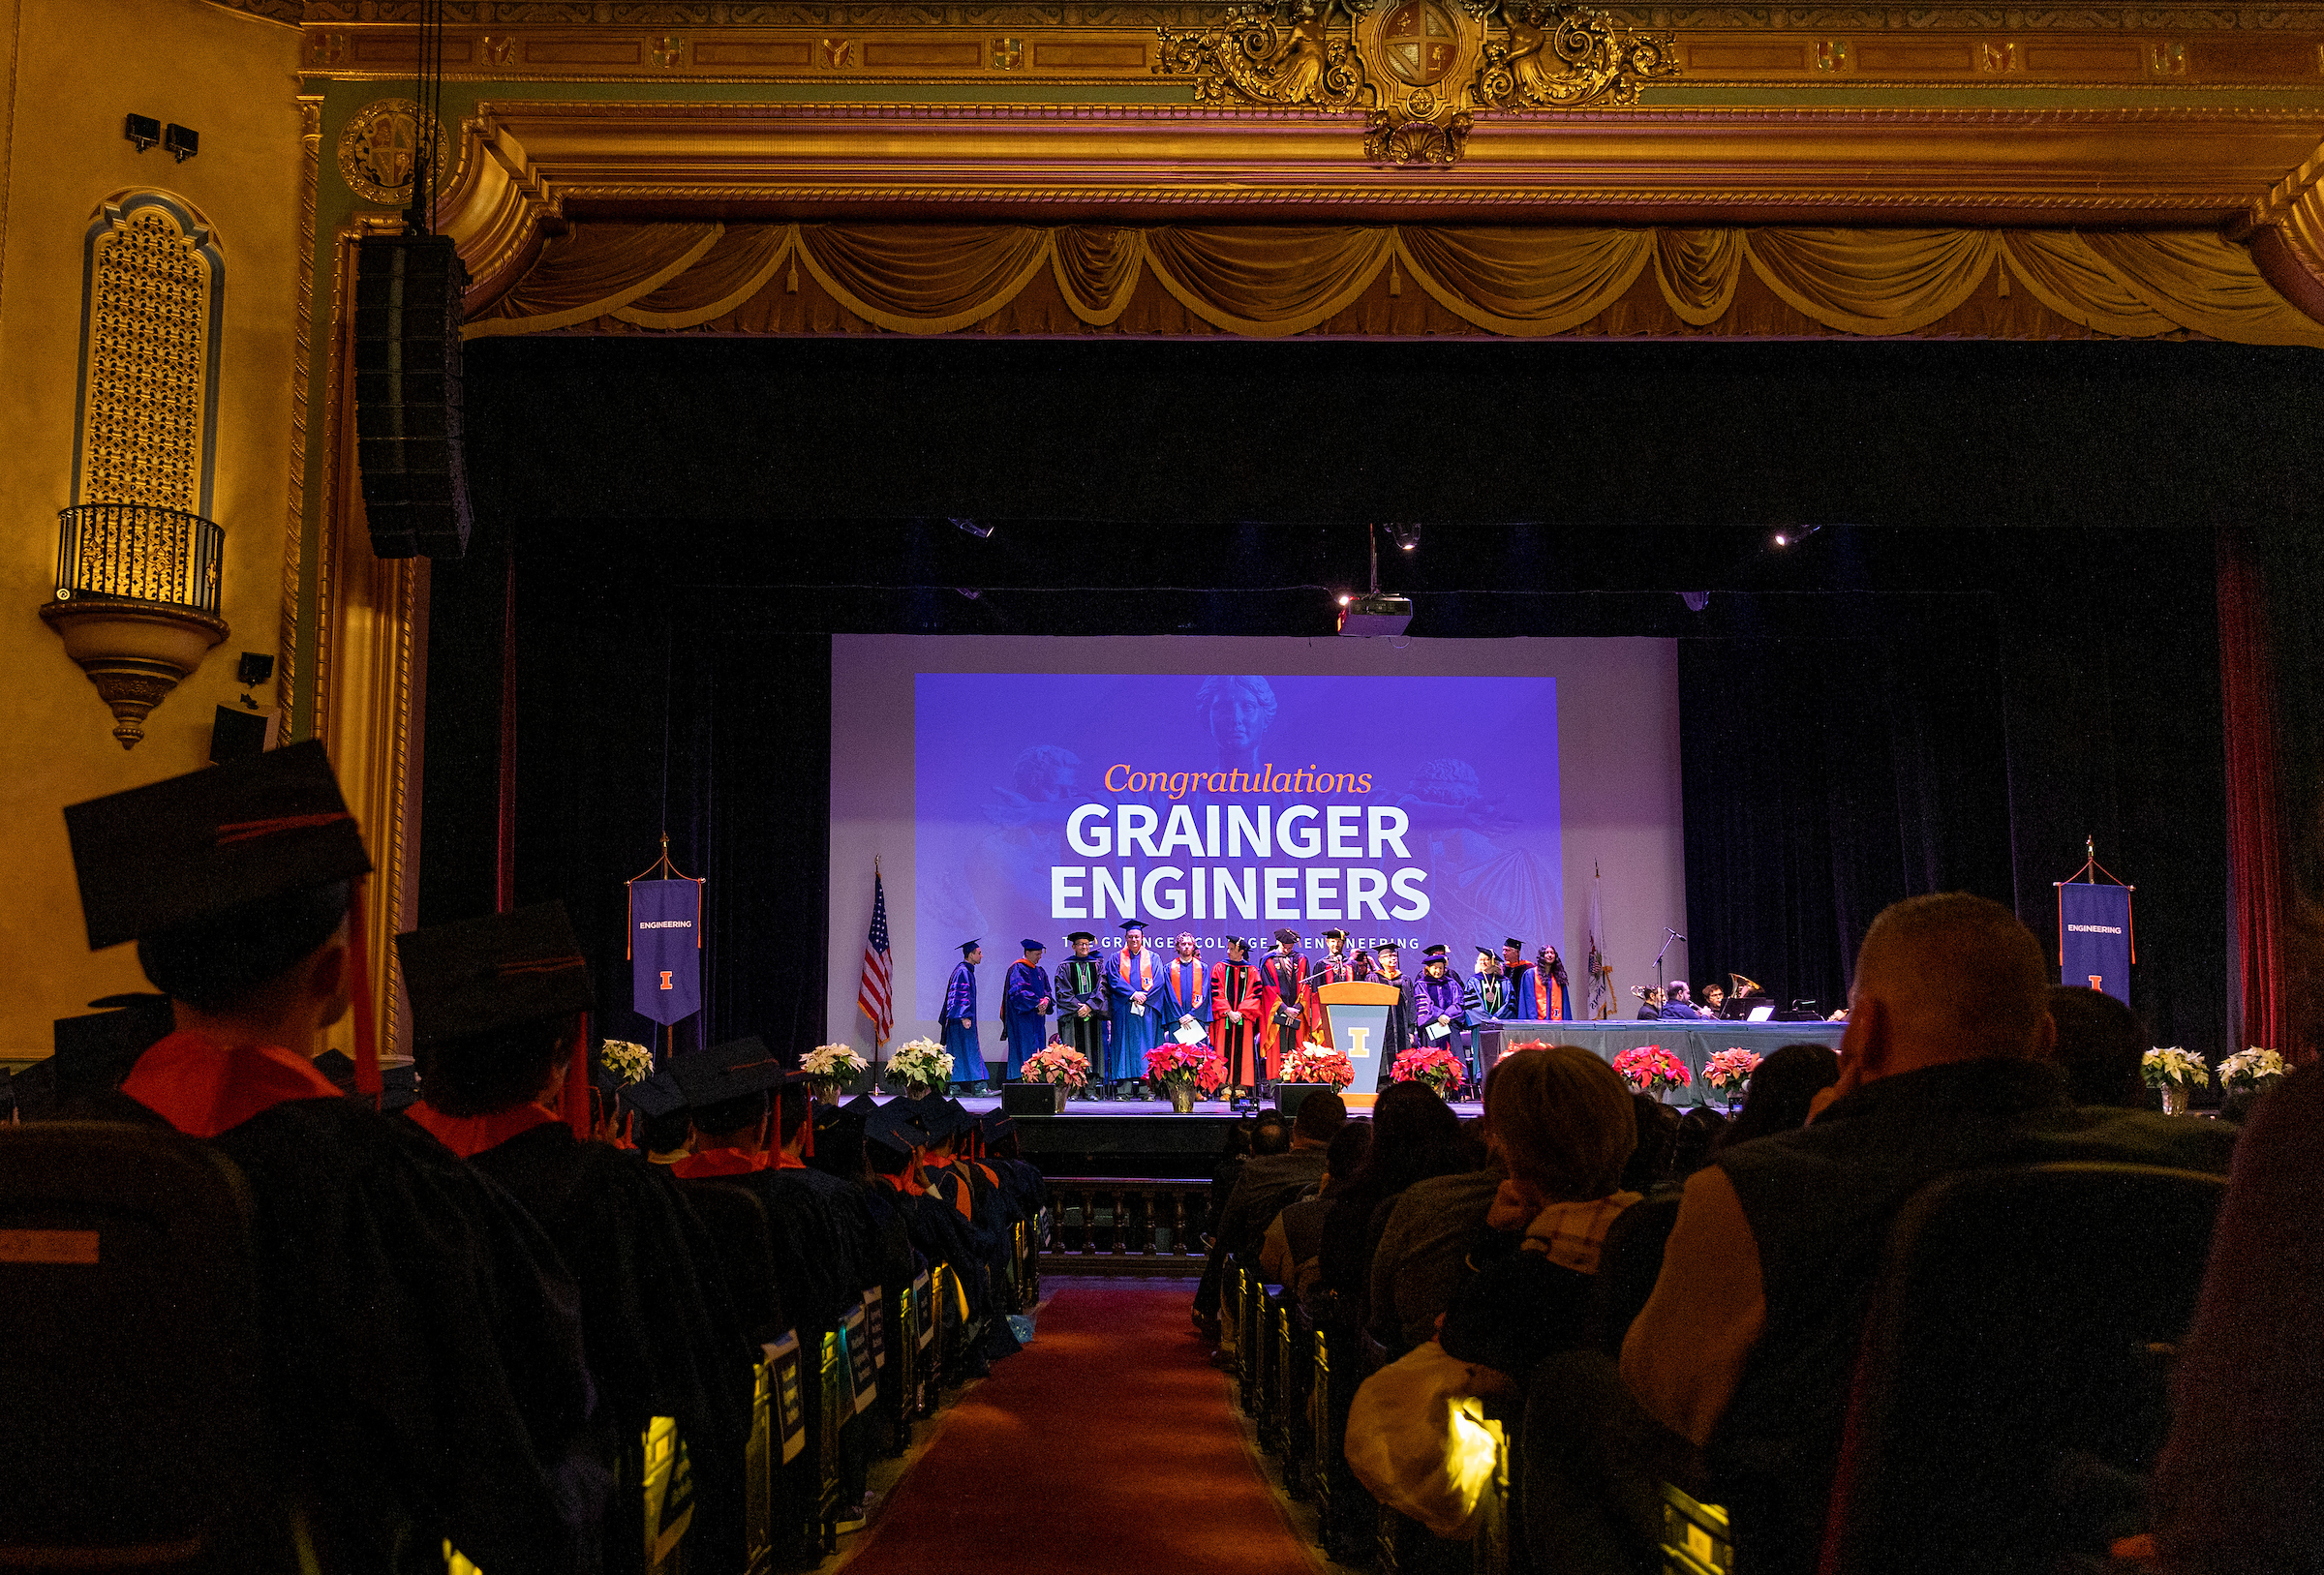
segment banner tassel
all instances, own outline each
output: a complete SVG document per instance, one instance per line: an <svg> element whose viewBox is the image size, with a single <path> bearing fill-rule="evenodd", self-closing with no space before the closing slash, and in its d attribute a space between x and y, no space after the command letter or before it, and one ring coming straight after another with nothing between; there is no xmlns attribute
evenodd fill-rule
<svg viewBox="0 0 2324 1575"><path fill-rule="evenodd" d="M355 1046L354 1091L370 1100L376 1110L384 1088L379 1059L373 995L369 974L368 932L365 911L365 881L359 877L352 885L349 945L352 1005Z"/></svg>

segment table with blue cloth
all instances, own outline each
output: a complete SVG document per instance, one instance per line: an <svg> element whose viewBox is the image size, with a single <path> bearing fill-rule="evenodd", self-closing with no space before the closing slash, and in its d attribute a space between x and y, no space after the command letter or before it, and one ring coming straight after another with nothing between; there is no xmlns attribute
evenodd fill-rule
<svg viewBox="0 0 2324 1575"><path fill-rule="evenodd" d="M1535 1041L1580 1045L1610 1062L1623 1051L1640 1045L1658 1045L1678 1057L1688 1068L1692 1081L1687 1087L1665 1091L1664 1101L1674 1106L1724 1105L1725 1099L1702 1087L1702 1072L1712 1053L1738 1045L1761 1056L1789 1043L1815 1043L1838 1049L1847 1024L1841 1022L1808 1021L1753 1023L1744 1021L1664 1019L1658 1020L1607 1019L1594 1022L1510 1022L1504 1025L1501 1044L1504 1053L1516 1045Z"/></svg>

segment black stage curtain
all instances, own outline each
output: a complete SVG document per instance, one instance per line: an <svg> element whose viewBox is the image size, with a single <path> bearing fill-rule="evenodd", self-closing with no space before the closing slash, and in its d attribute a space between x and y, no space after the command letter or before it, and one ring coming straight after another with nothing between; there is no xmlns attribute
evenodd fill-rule
<svg viewBox="0 0 2324 1575"><path fill-rule="evenodd" d="M1811 998L1826 1013L1844 1000L1855 949L1881 906L1927 891L1968 890L2012 906L2055 957L2056 882L2074 873L2093 836L2102 863L2134 885L2138 954L2131 998L2158 1044L2229 1045L2224 923L2224 786L2209 532L2058 531L1990 537L1972 576L1996 587L1977 594L1831 596L1826 634L1682 640L1680 651L1683 803L1691 944L1671 975L1702 982L1743 971L1785 999Z"/></svg>

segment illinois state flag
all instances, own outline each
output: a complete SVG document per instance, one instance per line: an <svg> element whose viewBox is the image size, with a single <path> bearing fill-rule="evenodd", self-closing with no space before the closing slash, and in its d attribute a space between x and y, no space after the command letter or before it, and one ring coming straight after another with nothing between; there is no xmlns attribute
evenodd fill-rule
<svg viewBox="0 0 2324 1575"><path fill-rule="evenodd" d="M629 884L630 953L633 962L634 1011L666 1026L691 1015L699 1009L701 884L694 879L635 881Z"/></svg>

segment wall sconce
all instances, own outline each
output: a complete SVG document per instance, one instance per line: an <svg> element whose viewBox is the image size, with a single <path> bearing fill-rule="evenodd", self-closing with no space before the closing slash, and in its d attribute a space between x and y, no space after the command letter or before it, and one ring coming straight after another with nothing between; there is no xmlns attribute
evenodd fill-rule
<svg viewBox="0 0 2324 1575"><path fill-rule="evenodd" d="M173 155L177 163L181 164L198 153L199 143L199 133L192 129L172 123L165 127L163 140L164 148Z"/></svg>
<svg viewBox="0 0 2324 1575"><path fill-rule="evenodd" d="M230 631L219 616L223 530L213 522L184 511L133 503L93 503L61 509L57 589L40 616L63 640L67 654L80 666L115 716L113 734L126 751L141 741L143 719Z"/></svg>
<svg viewBox="0 0 2324 1575"><path fill-rule="evenodd" d="M132 141L136 151L140 154L159 142L162 135L161 124L157 118L131 113L125 116L124 137Z"/></svg>

